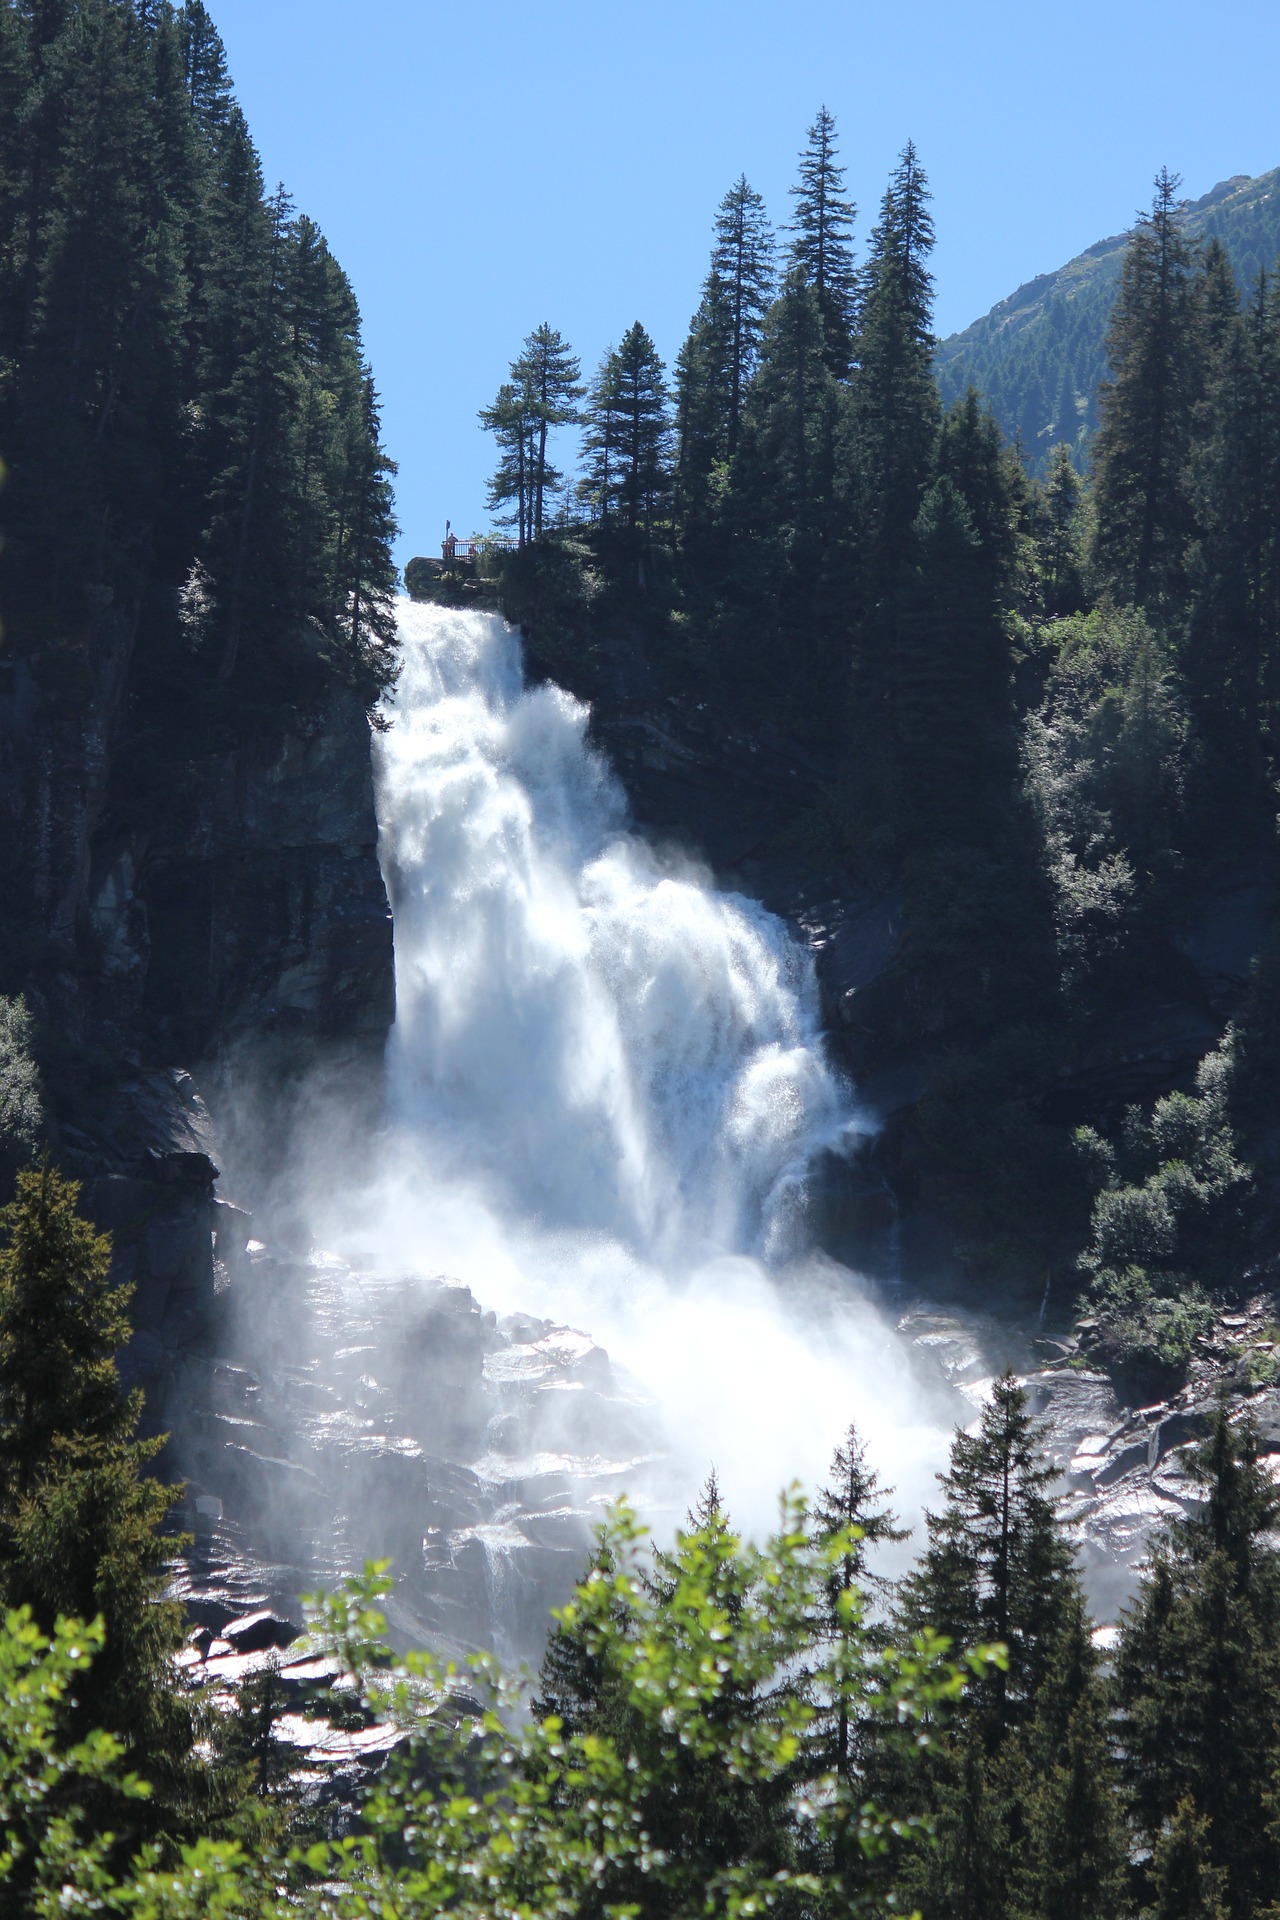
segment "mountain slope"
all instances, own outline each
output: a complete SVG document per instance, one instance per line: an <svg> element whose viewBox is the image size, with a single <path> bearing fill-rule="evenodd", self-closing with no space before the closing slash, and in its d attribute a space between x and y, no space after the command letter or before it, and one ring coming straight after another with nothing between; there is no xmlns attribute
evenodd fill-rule
<svg viewBox="0 0 1280 1920"><path fill-rule="evenodd" d="M1097 388L1106 371L1105 335L1127 239L1124 233L1096 243L1060 269L1028 282L969 327L941 342L936 360L943 402L953 401L971 384L987 397L1007 434L1020 438L1030 466L1043 474L1052 445L1064 439L1082 448L1097 423ZM1249 288L1262 270L1272 271L1280 260L1280 172L1279 168L1255 179L1238 175L1184 206L1187 233L1194 239L1218 238L1227 250L1242 288Z"/></svg>

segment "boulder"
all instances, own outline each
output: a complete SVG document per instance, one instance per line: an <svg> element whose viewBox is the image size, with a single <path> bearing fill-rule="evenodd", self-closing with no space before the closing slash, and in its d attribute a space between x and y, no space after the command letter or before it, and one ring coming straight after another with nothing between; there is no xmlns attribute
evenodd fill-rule
<svg viewBox="0 0 1280 1920"><path fill-rule="evenodd" d="M223 1626L221 1636L239 1654L257 1653L269 1649L286 1649L301 1635L299 1628L268 1609L262 1609L241 1618L230 1620Z"/></svg>

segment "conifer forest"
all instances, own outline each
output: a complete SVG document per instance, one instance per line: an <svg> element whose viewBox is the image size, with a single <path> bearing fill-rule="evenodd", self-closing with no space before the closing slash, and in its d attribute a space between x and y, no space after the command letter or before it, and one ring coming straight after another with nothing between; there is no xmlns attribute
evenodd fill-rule
<svg viewBox="0 0 1280 1920"><path fill-rule="evenodd" d="M625 311L598 365L510 288L511 358L477 417L492 470L483 532L407 530L422 552L397 570L394 475L355 290L319 228L264 172L205 0L0 0L0 1916L168 1920L760 1920L1280 1920L1280 218L1273 174L1191 199L1163 165L1131 230L939 340L927 143L905 142L875 208L854 207L837 118L817 106L783 207L738 176L707 214L707 268L674 356ZM784 1350L809 1299L832 1369L857 1348L821 1475L753 1487L775 1516L760 1526L690 1414L750 1343ZM619 1348L638 1313L669 1313L689 1401ZM907 1404L941 1435L924 1479L880 1410ZM805 1425L743 1386L743 1426Z"/></svg>

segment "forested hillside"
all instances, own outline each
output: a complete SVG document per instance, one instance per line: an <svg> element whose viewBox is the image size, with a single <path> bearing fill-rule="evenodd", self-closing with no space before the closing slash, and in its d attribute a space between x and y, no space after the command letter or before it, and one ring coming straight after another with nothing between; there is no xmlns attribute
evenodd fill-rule
<svg viewBox="0 0 1280 1920"><path fill-rule="evenodd" d="M5 544L0 559L0 991L28 991L46 1048L129 1050L141 1037L200 1054L232 1026L256 1023L275 994L290 925L315 948L338 939L324 903L343 895L348 952L301 1020L315 1029L359 1024L358 1003L389 999L386 905L375 863L365 713L393 672L390 474L353 291L314 223L265 182L205 7L58 0L0 7L0 506ZM251 801L255 784L289 788L303 737L312 755L349 765L335 790L352 794L345 821L320 819L313 795L268 817ZM289 908L281 833L312 871L307 906ZM342 866L335 847L364 839L369 858Z"/></svg>
<svg viewBox="0 0 1280 1920"><path fill-rule="evenodd" d="M0 438L7 467L3 592L10 643L39 641L71 659L106 606L135 610L158 581L181 590L181 618L170 644L185 646L190 684L270 690L287 630L312 620L335 668L361 680L370 700L386 678L389 502L370 375L361 357L356 299L315 225L295 212L282 186L268 194L209 16L198 1L181 9L117 4L6 6L0 19L4 112L1 130Z"/></svg>
<svg viewBox="0 0 1280 1920"><path fill-rule="evenodd" d="M548 323L530 334L485 422L500 443L492 502L512 511L513 549L480 558L549 670L611 712L661 711L649 734L669 758L674 709L686 715L685 761L745 738L798 782L753 835L777 868L804 872L807 898L846 900L891 928L889 961L837 988L834 1025L856 1076L893 1117L877 1149L908 1223L931 1221L918 1269L933 1287L948 1260L967 1299L982 1298L998 1276L1063 1317L1083 1298L1106 1363L1141 1393L1177 1383L1221 1304L1271 1245L1276 1111L1262 1063L1276 1043L1276 966L1270 956L1280 684L1280 312L1268 268L1243 287L1221 240L1202 242L1167 173L1121 254L1087 479L1062 447L1040 480L974 389L944 406L935 373L929 190L917 151L905 149L860 252L829 114L810 129L787 227L779 234L745 178L724 196L703 293L670 377L640 321L585 383L569 346ZM584 430L580 475L552 471L548 435L577 419Z"/></svg>
<svg viewBox="0 0 1280 1920"><path fill-rule="evenodd" d="M974 385L988 402L1006 435L1020 444L1030 472L1046 477L1055 445L1067 443L1083 470L1088 439L1099 423L1098 388L1106 373L1106 331L1121 272L1127 236L1120 235L1098 242L1062 268L1028 282L969 327L941 341L936 356L943 402L951 402ZM1280 170L1255 178L1237 176L1181 208L1186 235L1197 240L1217 239L1226 250L1239 286L1253 289L1260 273L1271 273L1280 251Z"/></svg>
<svg viewBox="0 0 1280 1920"><path fill-rule="evenodd" d="M826 110L811 127L783 232L743 176L713 213L709 267L672 370L638 318L589 376L551 322L533 326L487 408L501 536L412 574L450 603L493 597L526 628L531 665L595 701L597 727L634 725L633 778L696 764L712 786L765 794L732 857L785 885L825 968L874 921L875 964L825 979L831 1042L882 1115L871 1184L893 1209L894 1286L948 1289L972 1310L1033 1325L1091 1406L1124 1404L1116 1426L1056 1455L1016 1377L983 1378L901 1578L880 1557L903 1533L852 1427L813 1499L784 1495L774 1536L744 1543L711 1476L683 1524L656 1546L619 1502L549 1642L536 1689L509 1685L485 1656L458 1664L384 1645L385 1565L307 1603L312 1629L173 1592L180 1489L161 1483L152 1382L188 1399L246 1485L295 1484L296 1511L334 1557L318 1477L294 1459L265 1459L260 1380L224 1362L213 1335L250 1222L217 1199L203 1108L178 1059L210 1059L250 1032L288 1111L290 1050L378 1058L391 1016L389 924L374 848L368 713L395 673L389 479L353 293L314 225L265 183L201 0L7 0L0 8L0 439L5 462L0 777L0 1265L0 1909L26 1920L85 1912L148 1919L920 1914L949 1920L1275 1920L1280 1870L1280 1341L1280 862L1280 315L1266 230L1245 274L1164 172L1120 259L1086 474L1063 446L1038 476L974 388L943 404L932 321L932 203L920 154L908 143L862 241ZM1093 1631L1067 1499L1137 1459L1168 1491L1121 1617ZM252 1266L250 1311L279 1317L279 1376L359 1475L358 1443L469 1498L479 1475L385 1428L376 1395L352 1419L289 1349L302 1258ZM432 1315L401 1343L401 1367L433 1396L462 1344ZM825 1170L850 1257L875 1268L847 1155ZM436 1495L389 1509L406 1555L444 1557ZM538 1455L539 1518L559 1555L555 1481ZM469 1544L493 1578L487 1525L472 1517Z"/></svg>

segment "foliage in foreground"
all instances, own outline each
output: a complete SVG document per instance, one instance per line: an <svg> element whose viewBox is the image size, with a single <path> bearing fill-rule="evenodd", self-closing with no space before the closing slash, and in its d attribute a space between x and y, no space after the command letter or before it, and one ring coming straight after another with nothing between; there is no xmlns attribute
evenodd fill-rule
<svg viewBox="0 0 1280 1920"><path fill-rule="evenodd" d="M866 1916L918 1910L934 1920L1121 1920L1134 1914L1256 1920L1280 1877L1280 1550L1280 1500L1253 1424L1223 1406L1187 1466L1198 1504L1164 1531L1126 1617L1110 1675L1093 1646L1078 1573L1025 1391L1005 1375L970 1431L958 1434L917 1568L896 1590L866 1563L868 1550L902 1537L852 1429L812 1510L791 1493L776 1533L758 1548L734 1534L713 1477L671 1546L652 1549L629 1507L616 1508L550 1642L533 1706L485 1655L457 1667L421 1653L397 1662L383 1643L384 1566L311 1603L312 1651L337 1660L353 1710L395 1730L393 1749L317 1841L268 1710L252 1753L214 1764L227 1730L194 1711L172 1662L175 1610L158 1596L159 1523L169 1495L143 1474L108 1349L122 1325L121 1297L104 1270L106 1246L74 1212L75 1189L47 1169L23 1176L0 1272L0 1387L4 1605L0 1652L0 1912L25 1920L88 1912L137 1920L405 1920L635 1916ZM107 1462L115 1495L85 1528L65 1487ZM62 1542L60 1589L37 1522L46 1506ZM57 1368L23 1329L61 1327Z"/></svg>
<svg viewBox="0 0 1280 1920"><path fill-rule="evenodd" d="M821 1703L914 1732L905 1750L925 1752L928 1727L996 1656L974 1653L958 1668L928 1630L897 1651L863 1629L859 1591L841 1588L838 1631L814 1654L814 1618L855 1544L846 1530L815 1547L796 1497L784 1502L780 1531L760 1549L745 1546L724 1526L696 1525L676 1538L659 1591L643 1571L644 1532L624 1503L612 1515L594 1565L560 1618L606 1676L620 1709L617 1732L569 1732L556 1716L514 1728L519 1698L489 1658L475 1657L463 1673L422 1653L391 1665L377 1603L393 1584L377 1566L313 1608L314 1637L356 1676L368 1706L403 1730L402 1744L361 1802L358 1829L351 1836L273 1859L202 1842L162 1869L153 1850L117 1881L105 1867L111 1837L89 1833L74 1794L48 1813L50 1785L114 1779L122 1792L146 1795L136 1779L116 1776L123 1749L107 1734L68 1746L59 1741L60 1709L102 1634L65 1621L45 1637L24 1613L9 1614L0 1642L6 1701L0 1712L0 1790L11 1836L0 1879L23 1866L31 1914L82 1910L179 1920L177 1916L292 1913L341 1916L645 1913L750 1915L780 1908L886 1912L884 1861L897 1845L928 1833L928 1820L871 1804L848 1774L807 1764ZM726 1798L746 1807L773 1799L786 1809L770 1821L741 1824L734 1848L715 1853L677 1829L667 1847L655 1841L652 1814L662 1806L688 1824ZM482 1705L459 1710L461 1682Z"/></svg>

